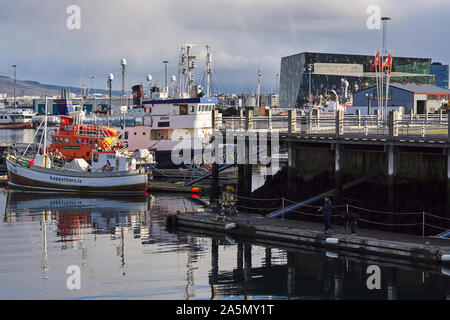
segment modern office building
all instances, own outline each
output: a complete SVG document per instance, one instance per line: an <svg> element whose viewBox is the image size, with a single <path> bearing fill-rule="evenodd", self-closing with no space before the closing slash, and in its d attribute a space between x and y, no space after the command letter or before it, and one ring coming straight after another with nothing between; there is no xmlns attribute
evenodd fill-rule
<svg viewBox="0 0 450 320"><path fill-rule="evenodd" d="M436 80L436 86L447 89L449 89L449 65L443 65L442 63L438 62L434 62L431 64L431 68L430 73L435 76Z"/></svg>
<svg viewBox="0 0 450 320"><path fill-rule="evenodd" d="M280 83L280 96L279 103L281 108L289 108L298 107L308 102L309 88L309 80L311 76L311 93L313 102L319 100L320 96L330 95L330 90L334 90L339 97L341 104L349 100L354 92L372 86L376 84L375 70L370 71L370 67L374 60L374 56L370 55L340 54L306 52L281 58ZM435 84L435 77L430 73L431 59L425 58L407 58L394 56L392 65L391 82L402 83L429 84ZM308 69L311 65L311 75Z"/></svg>

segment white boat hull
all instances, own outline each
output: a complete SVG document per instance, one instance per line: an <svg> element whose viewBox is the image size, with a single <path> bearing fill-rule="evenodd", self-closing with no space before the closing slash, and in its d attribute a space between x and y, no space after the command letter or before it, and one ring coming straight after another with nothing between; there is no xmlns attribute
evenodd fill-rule
<svg viewBox="0 0 450 320"><path fill-rule="evenodd" d="M148 185L148 176L146 172L137 170L133 171L103 172L80 172L33 166L24 166L14 162L8 158L6 162L8 177L8 185L12 188L29 189L47 191L59 191L85 193L128 193L133 194L146 192Z"/></svg>

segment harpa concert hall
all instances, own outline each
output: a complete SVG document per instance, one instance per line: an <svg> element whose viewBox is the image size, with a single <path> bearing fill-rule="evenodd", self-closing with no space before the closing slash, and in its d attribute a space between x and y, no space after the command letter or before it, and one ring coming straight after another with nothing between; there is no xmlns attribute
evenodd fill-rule
<svg viewBox="0 0 450 320"><path fill-rule="evenodd" d="M307 103L310 89L313 102L317 102L321 96L324 97L330 94L329 90L334 90L339 97L339 101L343 103L357 91L371 87L376 84L376 70L370 71L370 67L374 61L374 55L339 54L308 52L304 52L284 57L281 59L280 82L280 94L279 107L284 108L290 108L299 107ZM436 77L430 73L431 67L431 58L410 58L394 56L392 62L391 83L426 84L436 84ZM311 89L308 83L311 77Z"/></svg>

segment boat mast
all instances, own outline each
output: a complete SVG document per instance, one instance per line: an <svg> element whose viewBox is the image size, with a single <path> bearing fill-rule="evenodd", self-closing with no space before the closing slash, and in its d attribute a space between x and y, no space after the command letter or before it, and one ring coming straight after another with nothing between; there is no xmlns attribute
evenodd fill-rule
<svg viewBox="0 0 450 320"><path fill-rule="evenodd" d="M256 107L259 108L260 100L260 88L261 80L260 82L261 74L261 68L259 64L258 72L258 76L257 80L258 78L257 91L257 96Z"/></svg>
<svg viewBox="0 0 450 320"><path fill-rule="evenodd" d="M45 99L45 106L44 123L44 129L43 136L44 144L43 151L44 157L44 161L46 161L46 159L45 157L47 153L46 151L47 143L47 121L48 103L48 98L46 94ZM44 165L45 167L45 164Z"/></svg>
<svg viewBox="0 0 450 320"><path fill-rule="evenodd" d="M209 97L210 95L210 77L212 73L211 60L211 54L209 51L210 46L208 44L206 47L207 51L206 58L206 77L207 75L206 82L206 96Z"/></svg>
<svg viewBox="0 0 450 320"><path fill-rule="evenodd" d="M185 73L185 61L184 46L182 46L181 49L180 61L179 66L178 86L178 98L182 98L183 96L183 89L182 78L184 77Z"/></svg>
<svg viewBox="0 0 450 320"><path fill-rule="evenodd" d="M190 96L192 89L192 85L194 81L194 78L192 74L192 71L196 68L195 63L195 58L197 58L193 55L191 55L191 48L195 45L191 44L186 44L187 65L188 72L187 74L188 94Z"/></svg>

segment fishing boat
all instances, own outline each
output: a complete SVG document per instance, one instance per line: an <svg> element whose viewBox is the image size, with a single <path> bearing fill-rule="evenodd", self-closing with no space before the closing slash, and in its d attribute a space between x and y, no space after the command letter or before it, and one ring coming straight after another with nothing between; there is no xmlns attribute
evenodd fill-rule
<svg viewBox="0 0 450 320"><path fill-rule="evenodd" d="M150 87L148 96L144 94L142 85L132 86L133 98L133 109L125 106L111 106L112 114L104 117L100 115L88 116L83 119L84 124L109 123L113 127L124 132L123 143L129 150L146 149L154 151L157 167L161 169L187 167L186 163L175 163L172 158L174 151L178 149L189 150L194 164L202 167L203 163L200 159L193 159L195 155L201 155L205 147L209 144L212 133L212 111L218 105L218 97L210 97L209 82L209 77L212 71L211 66L211 55L208 50L206 57L206 88L194 84L194 72L196 55L192 52L194 44L186 44L182 46L179 67L178 85L175 75L171 77L172 87L170 92L165 78L165 85L161 86L154 85Z"/></svg>
<svg viewBox="0 0 450 320"><path fill-rule="evenodd" d="M0 128L9 129L27 129L32 127L32 118L34 114L32 111L28 110L16 109L9 108L7 109L0 109Z"/></svg>
<svg viewBox="0 0 450 320"><path fill-rule="evenodd" d="M47 147L47 139L43 139L43 148L39 147L35 154L27 152L28 148L21 154L10 152L6 153L6 163L8 178L8 187L13 188L54 192L107 193L125 193L129 194L146 193L148 188L149 174L146 164L153 161L152 157L146 152L132 153L118 144L104 143L108 138L100 138L100 133L106 134L108 128L97 128L93 131L88 128L78 127L78 132L83 136L82 130L86 129L91 140L87 142L88 149L81 149L82 139L78 145L79 136L72 136L69 127L77 125L73 118L66 117L63 124L66 131L54 133L51 138L62 138L63 146L70 146L72 142L80 147L75 157L66 158L63 153ZM45 117L43 137L47 137L47 127L46 123L47 117ZM90 156L90 162L86 161L86 156Z"/></svg>

